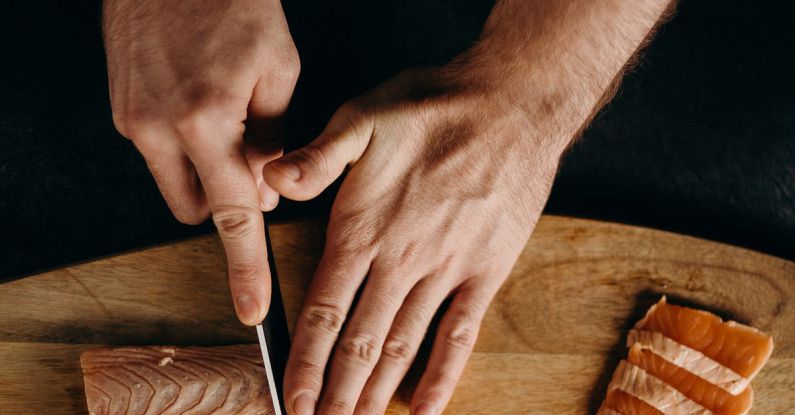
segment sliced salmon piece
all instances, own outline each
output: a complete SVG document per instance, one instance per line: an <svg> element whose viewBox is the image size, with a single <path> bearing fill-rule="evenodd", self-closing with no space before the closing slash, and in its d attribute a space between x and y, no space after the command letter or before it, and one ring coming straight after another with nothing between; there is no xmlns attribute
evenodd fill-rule
<svg viewBox="0 0 795 415"><path fill-rule="evenodd" d="M712 412L666 383L637 366L623 359L614 373L608 388L608 393L618 389L643 401L664 414L712 415Z"/></svg>
<svg viewBox="0 0 795 415"><path fill-rule="evenodd" d="M617 389L613 389L608 393L597 415L663 415L663 413L647 403L627 393Z"/></svg>
<svg viewBox="0 0 795 415"><path fill-rule="evenodd" d="M203 415L212 414L273 415L273 409L259 347L255 345L239 345L233 346L176 348L172 347L128 347L88 350L81 357L88 407L90 415Z"/></svg>
<svg viewBox="0 0 795 415"><path fill-rule="evenodd" d="M740 415L748 413L753 401L753 393L752 388L748 387L741 393L737 395L733 395L684 369L667 361L650 350L642 348L638 343L629 349L628 360L629 362L671 386L689 398L716 414L723 415Z"/></svg>
<svg viewBox="0 0 795 415"><path fill-rule="evenodd" d="M744 391L751 381L700 352L677 342L665 336L661 333L642 330L631 330L627 338L627 348L638 344L641 348L650 350L655 354L672 363L692 373L722 389L732 394L738 394Z"/></svg>
<svg viewBox="0 0 795 415"><path fill-rule="evenodd" d="M664 296L659 302L650 308L645 317L636 324L635 329L658 332L675 341L698 351L746 378L751 380L767 361L772 352L773 342L771 337L751 327L731 321L724 322L717 316L709 312L668 304Z"/></svg>

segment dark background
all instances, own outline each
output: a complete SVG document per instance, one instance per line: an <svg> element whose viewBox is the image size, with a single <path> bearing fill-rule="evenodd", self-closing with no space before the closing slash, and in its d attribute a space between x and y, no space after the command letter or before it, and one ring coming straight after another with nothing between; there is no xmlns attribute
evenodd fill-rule
<svg viewBox="0 0 795 415"><path fill-rule="evenodd" d="M600 115L565 159L546 212L597 218L661 228L745 246L795 260L795 29L784 1L682 1L675 17L663 27L626 80L615 100ZM100 1L49 1L1 6L0 21L0 276L3 280L78 261L213 231L210 224L190 228L173 220L134 146L115 132L110 114L100 27ZM289 116L288 149L312 139L340 103L409 66L443 63L467 47L476 38L492 2L471 0L309 1L285 0L285 9L304 66ZM333 195L327 194L314 204L283 203L273 216L277 219L323 214Z"/></svg>

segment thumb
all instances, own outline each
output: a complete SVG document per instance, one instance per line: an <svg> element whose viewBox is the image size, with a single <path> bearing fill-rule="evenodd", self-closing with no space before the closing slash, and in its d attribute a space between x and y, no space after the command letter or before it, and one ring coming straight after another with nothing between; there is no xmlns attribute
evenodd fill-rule
<svg viewBox="0 0 795 415"><path fill-rule="evenodd" d="M266 183L284 197L301 201L316 197L342 174L346 166L351 165L359 160L369 144L373 129L371 120L360 111L347 104L337 110L324 131L311 143L265 165L263 169L263 176Z"/></svg>

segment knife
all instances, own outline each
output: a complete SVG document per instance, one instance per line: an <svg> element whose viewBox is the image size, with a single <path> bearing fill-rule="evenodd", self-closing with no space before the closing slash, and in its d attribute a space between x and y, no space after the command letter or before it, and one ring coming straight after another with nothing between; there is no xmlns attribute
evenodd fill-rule
<svg viewBox="0 0 795 415"><path fill-rule="evenodd" d="M260 347L266 372L267 379L274 410L276 415L282 415L280 394L279 394L275 379L274 373L268 350L267 341L264 334L263 325L259 324L256 327Z"/></svg>
<svg viewBox="0 0 795 415"><path fill-rule="evenodd" d="M272 292L270 308L264 322L256 326L259 343L263 358L270 394L272 398L275 415L282 415L282 409L284 405L284 399L281 390L287 358L289 352L290 342L285 313L269 234L267 220L265 220L265 231L268 261L271 277Z"/></svg>

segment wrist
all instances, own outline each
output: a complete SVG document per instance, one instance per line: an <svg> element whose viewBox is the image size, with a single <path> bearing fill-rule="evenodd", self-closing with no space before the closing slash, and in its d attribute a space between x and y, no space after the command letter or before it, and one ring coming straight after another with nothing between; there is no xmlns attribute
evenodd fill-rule
<svg viewBox="0 0 795 415"><path fill-rule="evenodd" d="M671 0L644 0L637 2L575 0L562 7L558 2L515 0L501 0L494 8L484 28L483 34L475 45L448 65L448 72L459 78L459 82L469 89L505 100L525 112L532 123L550 129L546 133L567 144L587 123L609 97L622 73L627 62L643 43L656 23L670 7Z"/></svg>
<svg viewBox="0 0 795 415"><path fill-rule="evenodd" d="M483 51L478 47L467 52L454 61L442 68L441 73L449 89L457 91L457 95L468 97L470 108L497 108L509 114L508 118L514 120L516 124L526 126L527 132L523 135L536 149L540 144L548 148L550 152L562 154L589 118L604 88L593 84L593 80L574 80L559 76L563 71L551 66L546 66L541 70L518 59L497 56L495 52ZM535 136L529 140L528 135Z"/></svg>

